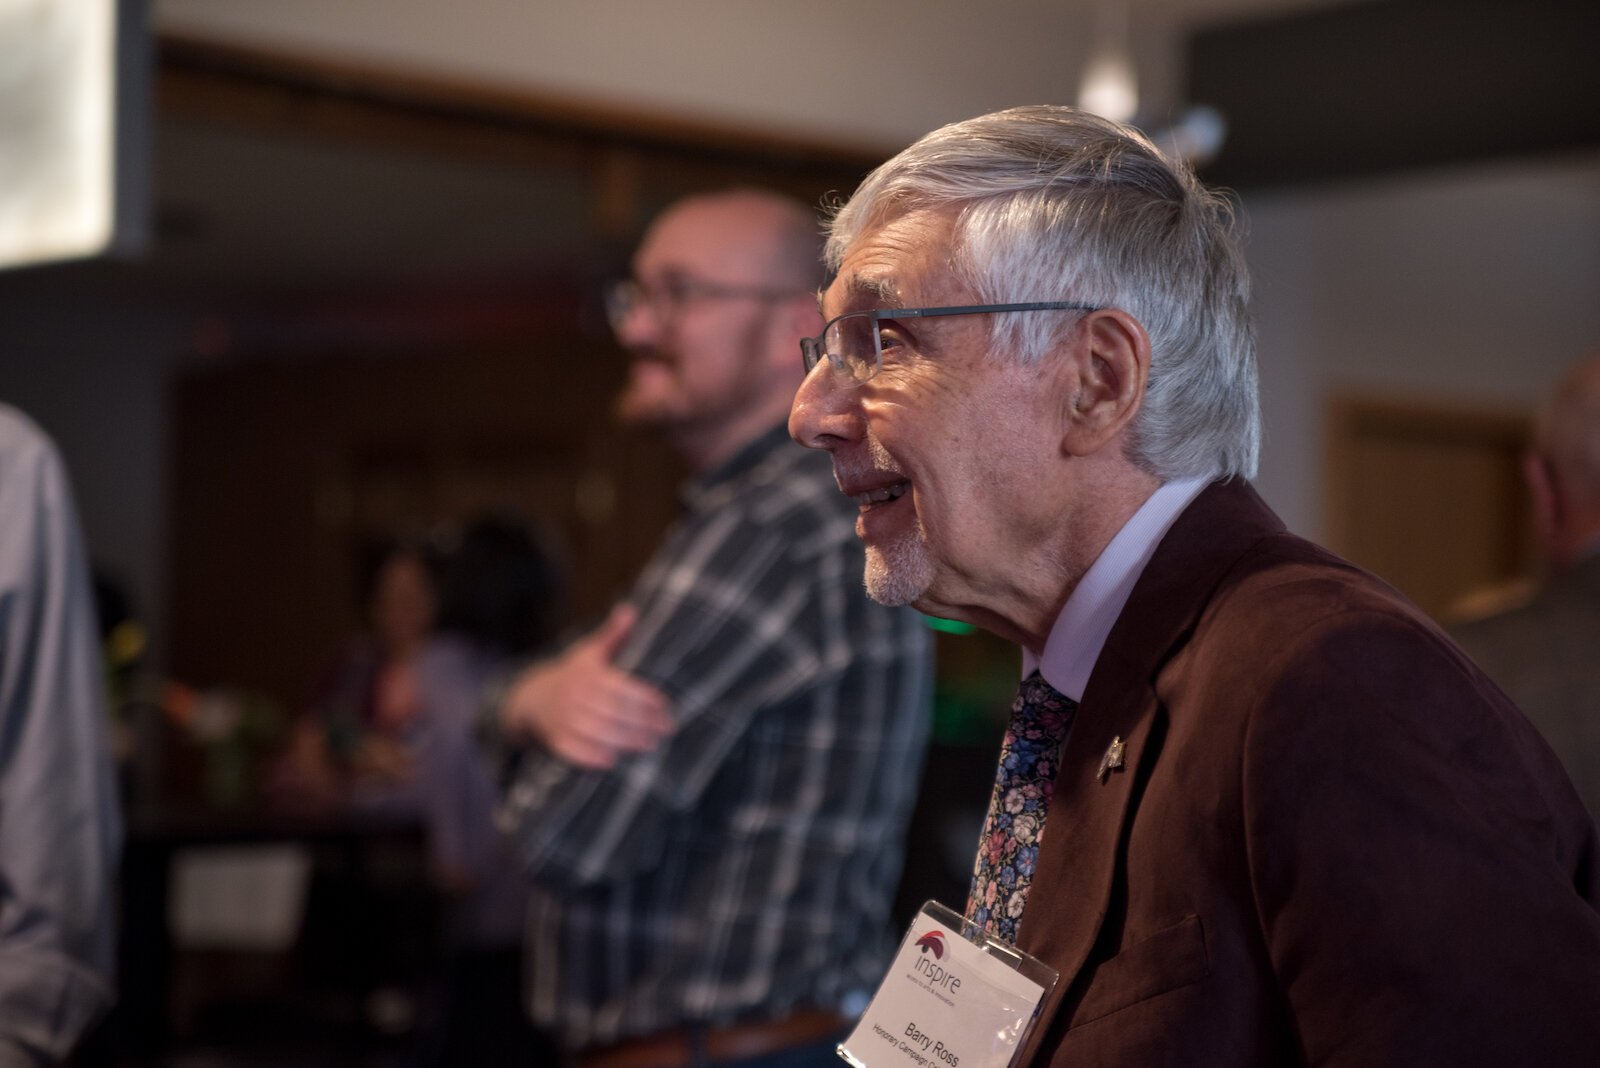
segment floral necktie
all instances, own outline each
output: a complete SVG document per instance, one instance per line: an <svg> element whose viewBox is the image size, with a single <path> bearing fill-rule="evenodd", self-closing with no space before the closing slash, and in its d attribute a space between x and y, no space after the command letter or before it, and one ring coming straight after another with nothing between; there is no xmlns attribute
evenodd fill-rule
<svg viewBox="0 0 1600 1068"><path fill-rule="evenodd" d="M1052 688L1036 671L1022 682L1001 747L999 767L978 851L966 916L974 924L1009 943L1014 944L1042 838L1045 817L1054 786L1061 747L1079 704Z"/></svg>

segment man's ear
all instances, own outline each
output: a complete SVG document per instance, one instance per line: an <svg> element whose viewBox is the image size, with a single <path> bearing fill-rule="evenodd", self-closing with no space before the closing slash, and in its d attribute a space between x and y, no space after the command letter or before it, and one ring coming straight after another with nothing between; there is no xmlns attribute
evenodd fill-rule
<svg viewBox="0 0 1600 1068"><path fill-rule="evenodd" d="M1142 325L1134 317L1118 309L1105 309L1087 313L1070 337L1068 350L1059 361L1063 366L1062 399L1063 450L1070 455L1085 456L1096 453L1118 437L1140 409L1147 383L1150 360L1150 342Z"/></svg>
<svg viewBox="0 0 1600 1068"><path fill-rule="evenodd" d="M1529 448L1522 456L1523 473L1533 503L1536 526L1548 552L1553 552L1559 543L1563 524L1563 501L1553 467L1548 458L1535 448Z"/></svg>

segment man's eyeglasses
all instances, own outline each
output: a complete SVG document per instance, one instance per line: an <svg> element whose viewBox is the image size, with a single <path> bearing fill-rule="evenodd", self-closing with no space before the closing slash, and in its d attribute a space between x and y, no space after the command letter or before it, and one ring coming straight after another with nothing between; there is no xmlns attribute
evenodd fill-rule
<svg viewBox="0 0 1600 1068"><path fill-rule="evenodd" d="M610 284L605 291L605 301L609 321L614 330L620 331L623 324L632 313L642 307L648 307L656 316L669 317L676 314L688 303L704 300L754 299L771 301L785 299L810 292L806 290L751 286L726 285L682 277L670 277L658 284L648 285L632 278L619 280Z"/></svg>
<svg viewBox="0 0 1600 1068"><path fill-rule="evenodd" d="M834 369L845 373L856 382L865 382L878 373L882 365L882 335L877 325L880 321L985 313L1055 310L1096 311L1097 306L1074 302L1048 301L901 309L897 308L850 312L839 316L828 322L820 336L802 338L800 342L805 369L808 374L826 356Z"/></svg>

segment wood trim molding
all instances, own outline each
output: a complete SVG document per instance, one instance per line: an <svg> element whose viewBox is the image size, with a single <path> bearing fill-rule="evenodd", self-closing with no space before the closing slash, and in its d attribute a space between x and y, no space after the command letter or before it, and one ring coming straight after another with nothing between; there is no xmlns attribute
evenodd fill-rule
<svg viewBox="0 0 1600 1068"><path fill-rule="evenodd" d="M1456 406L1443 402L1401 399L1353 392L1339 392L1329 397L1325 409L1324 436L1324 469L1322 511L1329 544L1337 550L1348 543L1352 535L1347 495L1352 484L1353 444L1361 437L1376 433L1389 438L1412 438L1434 442L1495 443L1508 450L1520 450L1531 437L1531 416L1526 412L1475 405Z"/></svg>
<svg viewBox="0 0 1600 1068"><path fill-rule="evenodd" d="M1393 397L1341 392L1329 397L1328 408L1331 426L1347 430L1368 427L1381 428L1390 433L1415 433L1436 440L1458 437L1473 441L1493 440L1513 446L1526 442L1531 419L1526 411L1472 404L1456 405L1435 401L1397 399Z"/></svg>
<svg viewBox="0 0 1600 1068"><path fill-rule="evenodd" d="M747 127L704 122L662 112L611 107L559 94L507 88L466 79L255 46L246 46L164 31L157 41L162 103L185 112L213 113L244 90L273 91L284 97L342 103L369 111L397 111L417 120L433 120L575 146L629 149L646 154L661 153L727 165L754 163L813 171L851 170L863 174L899 147L816 141Z"/></svg>
<svg viewBox="0 0 1600 1068"><path fill-rule="evenodd" d="M1531 418L1526 412L1475 404L1462 405L1343 393L1328 398L1325 413L1324 524L1328 547L1396 583L1428 611L1445 613L1451 598L1517 574L1531 562L1533 542L1518 459L1530 436ZM1451 522L1468 524L1453 535Z"/></svg>

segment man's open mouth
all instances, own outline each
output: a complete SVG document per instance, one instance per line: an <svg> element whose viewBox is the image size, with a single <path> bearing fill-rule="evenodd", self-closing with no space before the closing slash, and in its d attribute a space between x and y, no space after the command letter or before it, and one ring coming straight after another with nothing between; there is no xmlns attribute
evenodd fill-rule
<svg viewBox="0 0 1600 1068"><path fill-rule="evenodd" d="M909 481L901 481L892 484L857 494L855 498L861 506L866 507L898 499L908 491L910 487Z"/></svg>

